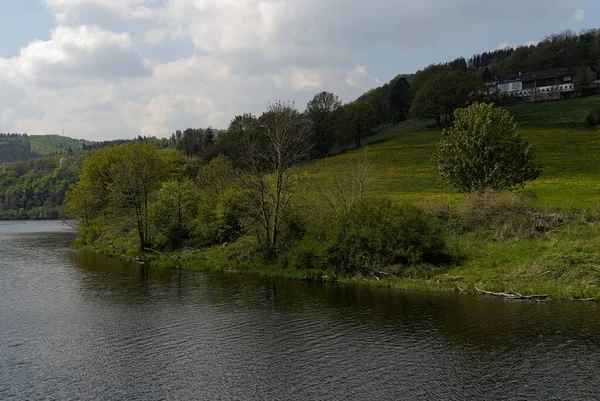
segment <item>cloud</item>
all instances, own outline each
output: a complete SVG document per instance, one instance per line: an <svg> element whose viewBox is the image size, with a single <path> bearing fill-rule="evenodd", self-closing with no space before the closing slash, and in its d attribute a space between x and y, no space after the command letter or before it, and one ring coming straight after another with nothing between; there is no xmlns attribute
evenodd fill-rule
<svg viewBox="0 0 600 401"><path fill-rule="evenodd" d="M420 64L417 52L450 43L463 43L473 39L473 33L486 34L524 29L529 36L533 28L545 33L547 25L574 22L573 12L581 0L565 0L547 8L547 0L505 0L502 7L491 7L489 2L466 0L373 0L367 1L325 0L43 0L56 25L48 40L23 43L19 54L11 58L0 58L0 89L11 94L0 100L0 108L13 110L5 123L17 131L32 133L65 132L70 135L96 139L130 137L138 134L167 135L174 130L188 127L225 127L234 115L246 112L261 114L268 102L276 99L295 101L301 110L314 93L324 90L332 91L346 101L350 101L401 71L407 63ZM506 40L499 47L510 45ZM503 36L494 36L498 42Z"/></svg>
<svg viewBox="0 0 600 401"><path fill-rule="evenodd" d="M76 79L104 79L111 80L121 78L129 78L149 75L149 66L133 43L131 36L127 33L116 33L105 31L95 26L80 26L75 28L60 26L52 31L50 41L36 41L21 49L20 55L9 59L0 58L0 76L11 81L49 85L63 85Z"/></svg>
<svg viewBox="0 0 600 401"><path fill-rule="evenodd" d="M573 18L572 16L573 21L580 23L584 21L586 17L586 14L584 10L582 9L577 9L573 14Z"/></svg>
<svg viewBox="0 0 600 401"><path fill-rule="evenodd" d="M506 49L507 48L511 47L509 41L503 41L497 46L493 49L492 49L493 51Z"/></svg>
<svg viewBox="0 0 600 401"><path fill-rule="evenodd" d="M0 129L1 129L10 122L15 112L13 109L9 108L1 108L0 111Z"/></svg>

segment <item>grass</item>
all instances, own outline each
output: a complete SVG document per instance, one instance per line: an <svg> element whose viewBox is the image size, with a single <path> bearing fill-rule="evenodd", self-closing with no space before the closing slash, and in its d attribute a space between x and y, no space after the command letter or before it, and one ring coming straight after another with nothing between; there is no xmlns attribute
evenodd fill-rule
<svg viewBox="0 0 600 401"><path fill-rule="evenodd" d="M592 109L600 107L600 96L592 96L588 97L533 103L519 104L507 108L511 113L523 127L538 127L542 126L546 127L563 128L579 128L584 126L585 117Z"/></svg>
<svg viewBox="0 0 600 401"><path fill-rule="evenodd" d="M536 160L542 167L542 175L526 188L538 194L538 207L585 208L600 203L600 135L597 131L577 122L584 119L585 112L576 112L572 110L585 110L595 102L600 103L600 97L585 98L543 103L524 104L511 107L521 128L522 135L533 147ZM385 130L368 140L370 144L364 147L373 166L370 175L370 187L373 191L395 200L416 203L439 201L454 204L461 196L448 188L442 188L438 182L438 176L433 158L441 133L441 129L427 129L423 123L406 122ZM311 178L318 181L350 168L361 154L356 151L348 152L315 162L308 169ZM565 123L558 127L553 126L555 113L563 103L567 111L559 118ZM538 127L526 123L536 116Z"/></svg>
<svg viewBox="0 0 600 401"><path fill-rule="evenodd" d="M537 162L542 166L542 173L538 180L527 185L526 190L535 192L537 196L537 207L570 209L577 219L550 233L535 239L495 241L479 233L452 235L448 238L448 245L454 253L462 256L464 261L459 264L445 267L443 272L427 280L413 280L397 278L349 277L337 277L340 283L356 283L414 291L450 291L464 288L474 293L476 287L496 291L517 291L523 294L546 293L557 299L600 297L600 218L586 223L582 217L584 210L591 210L600 204L600 133L583 125L585 114L600 101L600 96L562 101L517 105L510 108L521 128L522 136L532 144ZM396 201L420 204L431 202L454 205L461 201L462 195L438 185L438 178L433 157L442 130L436 128L427 128L426 123L409 121L383 130L379 134L364 140L371 165L369 190ZM329 280L334 277L333 271L320 271L285 269L274 265L257 265L236 263L226 257L226 253L220 246L203 251L178 253L157 258L152 262L158 266L200 271L232 271L294 279L305 277L320 279L325 275ZM314 162L304 168L309 180L323 183L342 172L350 170L363 152L340 147L338 155Z"/></svg>

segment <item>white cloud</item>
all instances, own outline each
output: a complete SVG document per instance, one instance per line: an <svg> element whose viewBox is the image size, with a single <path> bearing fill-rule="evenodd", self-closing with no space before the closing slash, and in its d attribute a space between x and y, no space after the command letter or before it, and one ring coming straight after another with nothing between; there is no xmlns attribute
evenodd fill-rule
<svg viewBox="0 0 600 401"><path fill-rule="evenodd" d="M502 50L511 47L509 41L503 41L497 46L493 49L493 51L498 50Z"/></svg>
<svg viewBox="0 0 600 401"><path fill-rule="evenodd" d="M531 40L526 42L522 45L529 47L530 46L536 46L539 42L534 40Z"/></svg>
<svg viewBox="0 0 600 401"><path fill-rule="evenodd" d="M15 112L13 109L9 108L1 108L0 111L0 129L4 129L6 124L7 126L9 122L10 122Z"/></svg>
<svg viewBox="0 0 600 401"><path fill-rule="evenodd" d="M578 9L573 13L573 17L572 17L575 22L579 22L580 23L584 21L586 17L586 14L584 10L582 9Z"/></svg>
<svg viewBox="0 0 600 401"><path fill-rule="evenodd" d="M6 122L15 130L32 133L61 132L63 127L68 135L99 139L147 134L162 135L184 127L225 127L234 115L245 112L261 113L269 101L277 99L295 101L300 109L317 91L330 90L348 102L381 83L373 72L380 65L414 59L412 50L428 48L445 40L460 41L479 33L523 27L529 34L532 26L568 22L580 0L566 0L547 8L547 0L508 0L491 13L489 2L466 0L382 0L360 1L336 0L43 0L56 20L56 27L48 40L23 43L20 54L12 58L0 58L0 87L7 86L16 93L1 101L0 108L12 110ZM402 63L393 73L402 72ZM509 42L502 42L499 47L509 46Z"/></svg>
<svg viewBox="0 0 600 401"><path fill-rule="evenodd" d="M127 78L148 75L149 67L134 44L129 33L114 33L103 30L95 26L68 27L60 26L52 31L50 41L36 41L21 49L19 56L8 59L0 58L0 76L12 81L17 82L57 85L63 85L67 82L76 79L104 79Z"/></svg>

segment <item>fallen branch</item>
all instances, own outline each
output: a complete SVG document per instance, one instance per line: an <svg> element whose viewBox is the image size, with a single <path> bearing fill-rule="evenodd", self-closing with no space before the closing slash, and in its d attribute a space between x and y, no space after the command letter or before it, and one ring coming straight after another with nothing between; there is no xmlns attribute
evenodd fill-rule
<svg viewBox="0 0 600 401"><path fill-rule="evenodd" d="M538 302L545 302L550 300L550 298L547 294L543 294L524 296L516 292L493 292L480 289L475 287L476 291L485 295L503 298L509 299L522 300L530 300Z"/></svg>
<svg viewBox="0 0 600 401"><path fill-rule="evenodd" d="M596 302L596 298L581 298L579 299L573 299L573 302Z"/></svg>

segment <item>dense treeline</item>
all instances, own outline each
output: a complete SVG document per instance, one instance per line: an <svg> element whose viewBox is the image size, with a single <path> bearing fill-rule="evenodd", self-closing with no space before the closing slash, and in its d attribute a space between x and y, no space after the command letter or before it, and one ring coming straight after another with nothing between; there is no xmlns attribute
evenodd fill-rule
<svg viewBox="0 0 600 401"><path fill-rule="evenodd" d="M357 102L370 104L375 109L375 117L377 125L384 125L403 120L403 114L398 115L398 109L393 107L390 99L399 81L405 81L409 88L412 97L416 97L428 81L431 88L431 80L438 76L438 84L442 83L439 79L440 74L449 74L453 72L458 76L469 77L471 87L478 84L482 84L486 79L516 75L520 73L557 68L568 68L591 67L600 73L600 29L584 30L578 34L572 31L567 31L549 36L536 45L520 46L516 48L509 48L476 54L467 60L463 56L449 62L430 65L412 74L401 74L382 86L369 91L358 98ZM415 110L413 116L418 118L429 117L437 119L446 112L431 114ZM483 100L494 101L493 98L481 98L471 100ZM450 115L455 108L451 106ZM431 98L430 90L427 98ZM452 83L450 79L445 83ZM461 80L466 83L466 78Z"/></svg>
<svg viewBox="0 0 600 401"><path fill-rule="evenodd" d="M487 53L477 54L472 57L467 64L469 68L482 73L487 69L490 75L497 76L505 76L514 75L520 72L526 72L556 68L570 68L586 66L594 68L596 71L600 71L600 29L585 30L578 34L569 30L556 34L550 35L536 45L520 46L515 49L509 48Z"/></svg>
<svg viewBox="0 0 600 401"><path fill-rule="evenodd" d="M58 219L61 215L62 207L66 192L78 179L78 171L82 164L85 157L84 155L54 155L10 163L0 164L0 219Z"/></svg>
<svg viewBox="0 0 600 401"><path fill-rule="evenodd" d="M25 160L38 155L31 151L31 145L27 135L15 134L8 134L0 133L0 163L5 162L10 162L20 160Z"/></svg>
<svg viewBox="0 0 600 401"><path fill-rule="evenodd" d="M91 141L80 139L75 139L68 137L57 135L34 135L28 136L31 146L31 150L37 154L41 155L62 154L76 152L82 150L84 145L91 143Z"/></svg>

